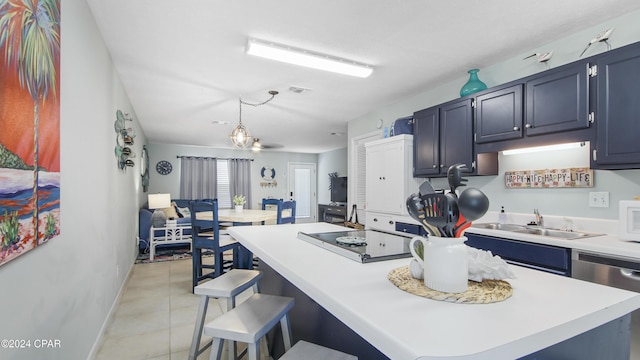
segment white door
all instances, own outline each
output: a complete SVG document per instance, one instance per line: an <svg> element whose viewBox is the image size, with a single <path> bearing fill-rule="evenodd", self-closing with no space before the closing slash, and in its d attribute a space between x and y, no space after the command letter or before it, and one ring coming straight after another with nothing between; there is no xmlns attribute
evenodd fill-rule
<svg viewBox="0 0 640 360"><path fill-rule="evenodd" d="M288 163L288 190L287 197L296 201L296 223L317 222L317 211L316 168L316 164L312 163Z"/></svg>

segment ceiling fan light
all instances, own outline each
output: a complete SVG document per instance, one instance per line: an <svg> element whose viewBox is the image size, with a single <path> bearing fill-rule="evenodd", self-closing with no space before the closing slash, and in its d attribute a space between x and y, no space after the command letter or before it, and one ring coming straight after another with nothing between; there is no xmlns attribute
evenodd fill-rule
<svg viewBox="0 0 640 360"><path fill-rule="evenodd" d="M328 55L316 53L309 51L261 41L249 38L246 50L247 54L296 65L358 77L365 78L372 74L373 68L370 66Z"/></svg>
<svg viewBox="0 0 640 360"><path fill-rule="evenodd" d="M241 123L237 125L229 136L231 140L235 147L240 148L244 148L250 141L251 137L247 129L246 129Z"/></svg>
<svg viewBox="0 0 640 360"><path fill-rule="evenodd" d="M253 141L252 147L252 151L256 151L256 152L261 150L262 149L262 145L260 143L258 138L254 138Z"/></svg>

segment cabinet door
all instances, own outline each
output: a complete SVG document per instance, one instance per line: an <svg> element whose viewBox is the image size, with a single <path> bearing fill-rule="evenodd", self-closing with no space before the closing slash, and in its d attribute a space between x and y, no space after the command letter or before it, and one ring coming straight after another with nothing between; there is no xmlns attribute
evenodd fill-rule
<svg viewBox="0 0 640 360"><path fill-rule="evenodd" d="M602 55L597 62L597 105L596 118L597 134L595 164L640 164L640 142L637 137L640 132L640 102L638 96L640 92L640 47L633 47L628 50Z"/></svg>
<svg viewBox="0 0 640 360"><path fill-rule="evenodd" d="M465 164L469 170L474 169L473 158L473 115L472 100L468 99L445 104L440 109L440 174L446 174L449 166L459 163Z"/></svg>
<svg viewBox="0 0 640 360"><path fill-rule="evenodd" d="M570 276L571 254L571 249L541 244L531 243L508 239L498 238L490 236L467 233L465 235L467 238L466 245L476 248L490 251L495 255L502 257L506 261L515 264L565 276Z"/></svg>
<svg viewBox="0 0 640 360"><path fill-rule="evenodd" d="M588 109L589 91L588 70L589 64L585 62L581 62L557 69L557 71L551 70L526 82L526 103L525 132L527 136L545 134L589 127Z"/></svg>
<svg viewBox="0 0 640 360"><path fill-rule="evenodd" d="M475 120L476 125L475 130L475 143L484 143L521 138L523 134L523 83L510 87L490 92L476 97Z"/></svg>
<svg viewBox="0 0 640 360"><path fill-rule="evenodd" d="M367 211L373 211L401 214L403 210L404 200L404 185L403 181L404 177L404 149L401 142L392 142L392 143L368 147L366 156L367 160L367 192Z"/></svg>
<svg viewBox="0 0 640 360"><path fill-rule="evenodd" d="M413 149L414 154L413 176L419 176L439 175L439 167L440 164L439 159L440 147L439 138L440 134L439 117L439 107L428 108L414 113L414 136L413 140L414 144Z"/></svg>

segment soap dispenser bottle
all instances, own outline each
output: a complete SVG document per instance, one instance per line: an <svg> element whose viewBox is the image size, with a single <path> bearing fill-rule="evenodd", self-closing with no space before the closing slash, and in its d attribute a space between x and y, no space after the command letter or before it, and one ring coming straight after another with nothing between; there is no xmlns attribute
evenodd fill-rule
<svg viewBox="0 0 640 360"><path fill-rule="evenodd" d="M504 206L503 207L502 205L501 210L498 216L498 220L500 224L505 224L507 221L507 215L505 211Z"/></svg>

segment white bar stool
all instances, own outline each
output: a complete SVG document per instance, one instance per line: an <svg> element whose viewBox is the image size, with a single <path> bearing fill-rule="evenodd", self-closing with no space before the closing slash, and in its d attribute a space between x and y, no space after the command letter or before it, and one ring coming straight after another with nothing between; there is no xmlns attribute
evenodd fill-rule
<svg viewBox="0 0 640 360"><path fill-rule="evenodd" d="M210 341L200 349L200 345L208 304L210 298L225 298L226 302L227 312L235 308L237 296L252 286L254 293L258 293L258 282L263 276L262 272L255 270L233 269L218 277L199 285L194 288L194 294L201 295L201 299L196 319L193 336L188 359L194 360L213 343ZM235 359L237 354L237 349L235 341L229 348L230 359Z"/></svg>
<svg viewBox="0 0 640 360"><path fill-rule="evenodd" d="M312 343L300 340L288 351L279 359L281 360L357 360L358 357Z"/></svg>
<svg viewBox="0 0 640 360"><path fill-rule="evenodd" d="M203 334L213 337L213 344L209 360L219 360L221 357L223 341L227 340L247 343L249 360L259 360L261 338L280 321L284 343L285 352L291 349L291 330L287 312L293 307L295 302L293 298L262 294L254 294L250 298L233 309L205 325Z"/></svg>

